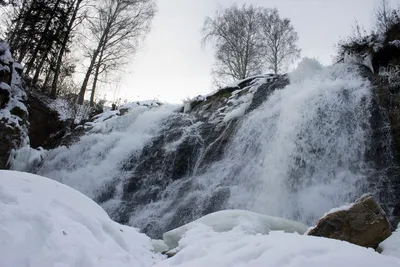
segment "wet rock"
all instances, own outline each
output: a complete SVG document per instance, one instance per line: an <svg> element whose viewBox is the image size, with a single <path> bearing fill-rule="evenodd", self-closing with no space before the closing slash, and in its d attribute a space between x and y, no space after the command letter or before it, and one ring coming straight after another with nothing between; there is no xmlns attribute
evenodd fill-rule
<svg viewBox="0 0 400 267"><path fill-rule="evenodd" d="M59 120L59 115L56 111L52 110L35 94L31 92L28 97L27 104L29 115L29 123L30 121L29 132L30 144L32 148L36 148L41 147L48 149L54 148L58 145L62 138L65 134L67 130L67 126L65 122Z"/></svg>
<svg viewBox="0 0 400 267"><path fill-rule="evenodd" d="M22 140L20 139L21 135L19 128L11 126L1 119L0 122L0 169L7 169L8 167L8 161L11 150L19 146Z"/></svg>
<svg viewBox="0 0 400 267"><path fill-rule="evenodd" d="M376 202L371 195L367 194L358 199L356 202L346 209L336 211L328 214L319 221L316 227L309 231L307 235L336 239L349 242L361 246L366 247L377 248L381 242L391 235L392 228L386 215L382 208Z"/></svg>

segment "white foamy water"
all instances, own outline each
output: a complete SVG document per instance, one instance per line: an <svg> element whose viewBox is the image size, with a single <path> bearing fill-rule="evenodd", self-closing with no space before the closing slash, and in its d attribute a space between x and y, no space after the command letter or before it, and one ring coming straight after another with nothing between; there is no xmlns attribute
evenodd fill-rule
<svg viewBox="0 0 400 267"><path fill-rule="evenodd" d="M127 159L135 154L139 154L144 145L160 132L163 127L162 122L171 115L177 106L163 106L150 109L144 106L133 106L129 113L123 116L116 116L103 122L95 123L93 128L90 132L82 137L80 141L67 148L65 146L49 151L42 166L38 169L37 174L49 177L72 187L92 198L96 197L97 190L107 183L118 177L122 177L121 168L121 164Z"/></svg>

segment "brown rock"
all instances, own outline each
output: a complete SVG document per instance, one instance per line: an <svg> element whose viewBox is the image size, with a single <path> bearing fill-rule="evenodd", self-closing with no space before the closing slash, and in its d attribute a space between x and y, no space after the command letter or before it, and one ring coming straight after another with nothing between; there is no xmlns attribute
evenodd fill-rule
<svg viewBox="0 0 400 267"><path fill-rule="evenodd" d="M341 210L328 214L321 219L319 221L316 227L309 231L308 235L317 236L341 240L365 247L377 248L380 242L381 242L391 235L392 228L386 215L380 206L376 202L370 194L367 194L358 199L351 207L346 210Z"/></svg>

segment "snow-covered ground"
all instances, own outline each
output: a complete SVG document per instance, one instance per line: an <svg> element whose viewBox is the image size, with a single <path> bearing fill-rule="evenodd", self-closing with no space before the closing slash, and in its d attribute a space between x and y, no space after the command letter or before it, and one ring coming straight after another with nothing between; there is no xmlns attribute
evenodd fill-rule
<svg viewBox="0 0 400 267"><path fill-rule="evenodd" d="M214 232L211 227L200 225L190 230L187 234L180 242L182 250L173 257L167 260L162 261L154 266L159 267L202 267L206 266L213 267L306 267L355 267L400 266L400 260L393 257L383 256L371 249L356 246L346 242L335 240L309 236L279 232L272 232L268 235L248 235L238 229L234 229L228 232L218 233Z"/></svg>
<svg viewBox="0 0 400 267"><path fill-rule="evenodd" d="M154 254L150 238L140 233L136 229L118 224L112 221L103 209L90 199L72 188L49 179L27 173L8 171L0 171L0 267L68 267L121 267L141 267L152 266L155 262L160 260L161 256Z"/></svg>
<svg viewBox="0 0 400 267"><path fill-rule="evenodd" d="M383 245L385 255L381 255L371 249L356 246L346 242L277 231L273 231L266 235L244 231L240 225L225 227L224 231L216 231L213 227L200 222L194 224L182 236L175 256L169 259L159 253L155 253L154 243L158 248L163 247L162 241L153 241L136 229L115 223L108 216L96 203L72 188L49 179L35 175L12 171L0 171L0 267L118 267L171 267L205 267L257 266L290 267L314 267L328 266L353 267L357 266L370 267L383 266L387 267L400 266L400 259L393 257L389 249L399 247L399 242L396 233L388 244ZM228 220L232 211L226 211ZM247 216L244 211L240 211L240 215Z"/></svg>

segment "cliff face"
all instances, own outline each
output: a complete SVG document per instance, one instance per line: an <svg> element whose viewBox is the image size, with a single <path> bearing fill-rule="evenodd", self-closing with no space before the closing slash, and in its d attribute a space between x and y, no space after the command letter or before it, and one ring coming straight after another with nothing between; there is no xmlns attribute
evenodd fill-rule
<svg viewBox="0 0 400 267"><path fill-rule="evenodd" d="M26 99L26 95L23 89L24 85L20 75L22 66L15 62L12 57L8 46L6 43L0 40L0 144L0 169L6 169L11 150L25 144L27 139L28 125L27 119L28 115L27 108L23 103Z"/></svg>

